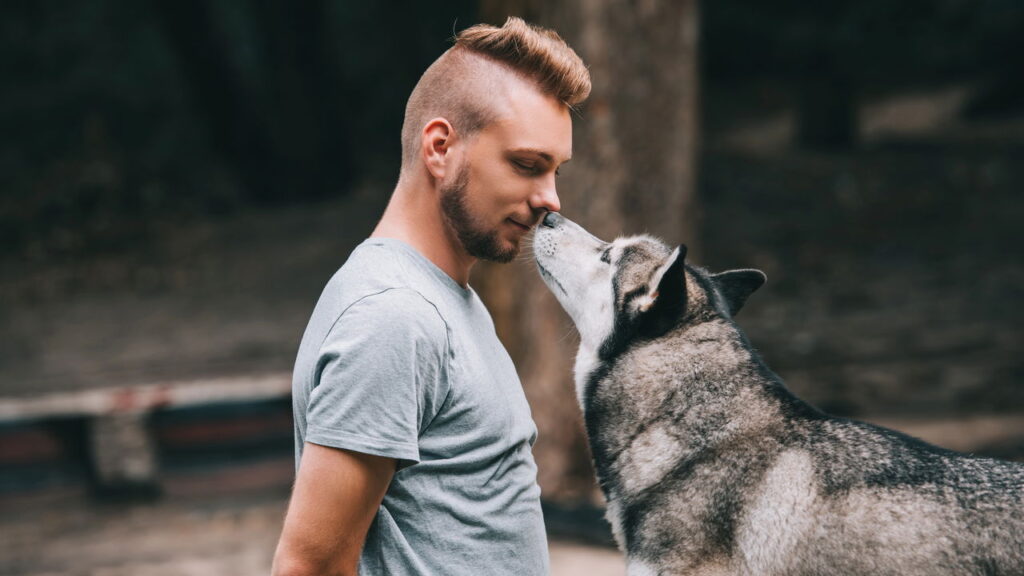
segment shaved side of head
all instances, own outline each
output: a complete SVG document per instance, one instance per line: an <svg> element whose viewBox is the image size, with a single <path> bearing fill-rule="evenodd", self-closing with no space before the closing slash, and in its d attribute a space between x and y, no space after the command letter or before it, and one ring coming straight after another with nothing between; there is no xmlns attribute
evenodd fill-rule
<svg viewBox="0 0 1024 576"><path fill-rule="evenodd" d="M509 18L501 28L479 24L460 32L455 39L455 45L438 58L423 74L408 100L402 131L402 174L414 166L419 150L421 133L426 123L435 118L445 118L462 137L468 138L501 117L512 85L526 81L539 91L556 99L568 107L573 107L586 99L591 89L589 73L577 54L553 31L530 25L518 18Z"/></svg>

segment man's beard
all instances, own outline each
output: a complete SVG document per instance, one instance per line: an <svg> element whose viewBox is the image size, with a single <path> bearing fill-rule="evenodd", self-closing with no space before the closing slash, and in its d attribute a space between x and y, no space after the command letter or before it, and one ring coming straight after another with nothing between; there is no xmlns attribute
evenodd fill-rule
<svg viewBox="0 0 1024 576"><path fill-rule="evenodd" d="M467 191L469 179L469 165L464 163L454 181L440 188L441 205L445 219L449 227L454 230L463 247L470 256L480 259L504 263L512 261L519 254L519 247L517 243L510 246L503 246L497 230L486 230L469 211L467 204Z"/></svg>

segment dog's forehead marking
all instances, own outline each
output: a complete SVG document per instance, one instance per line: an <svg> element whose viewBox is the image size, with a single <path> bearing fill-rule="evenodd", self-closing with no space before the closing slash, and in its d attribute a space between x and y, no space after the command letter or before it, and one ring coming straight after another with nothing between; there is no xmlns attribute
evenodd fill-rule
<svg viewBox="0 0 1024 576"><path fill-rule="evenodd" d="M613 261L617 268L616 281L620 289L627 289L648 282L651 272L657 268L671 252L667 245L656 238L648 235L639 235L619 238L612 242L613 252Z"/></svg>
<svg viewBox="0 0 1024 576"><path fill-rule="evenodd" d="M664 257L668 255L671 251L665 243L652 236L644 234L617 238L612 244L619 249L622 254L639 252L642 255L653 258Z"/></svg>

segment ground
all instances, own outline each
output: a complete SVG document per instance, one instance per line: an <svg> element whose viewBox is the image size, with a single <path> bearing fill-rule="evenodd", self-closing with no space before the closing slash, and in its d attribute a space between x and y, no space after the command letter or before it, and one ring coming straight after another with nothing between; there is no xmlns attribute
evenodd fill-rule
<svg viewBox="0 0 1024 576"><path fill-rule="evenodd" d="M165 475L166 498L152 503L120 504L97 504L78 485L0 496L0 574L11 576L246 576L268 574L287 505L293 462L286 456L227 466L171 472ZM549 546L553 576L619 576L625 573L621 555L612 548L553 538Z"/></svg>

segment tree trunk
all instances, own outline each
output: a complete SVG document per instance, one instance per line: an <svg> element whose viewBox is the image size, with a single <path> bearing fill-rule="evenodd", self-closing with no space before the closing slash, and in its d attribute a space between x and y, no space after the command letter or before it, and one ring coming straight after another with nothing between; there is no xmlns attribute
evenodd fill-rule
<svg viewBox="0 0 1024 576"><path fill-rule="evenodd" d="M558 185L564 214L606 240L620 234L652 233L671 243L686 242L692 254L699 254L695 196L698 124L698 89L697 78L698 8L697 0L572 0L556 4L527 0L483 0L480 19L499 26L511 14L558 31L581 56L592 72L593 92L574 118L574 153L572 162L565 166ZM493 314L498 332L516 363L541 434L534 449L544 498L568 504L593 501L594 483L571 373L577 342L571 322L540 280L530 258L509 266L482 264L475 270L474 283Z"/></svg>

